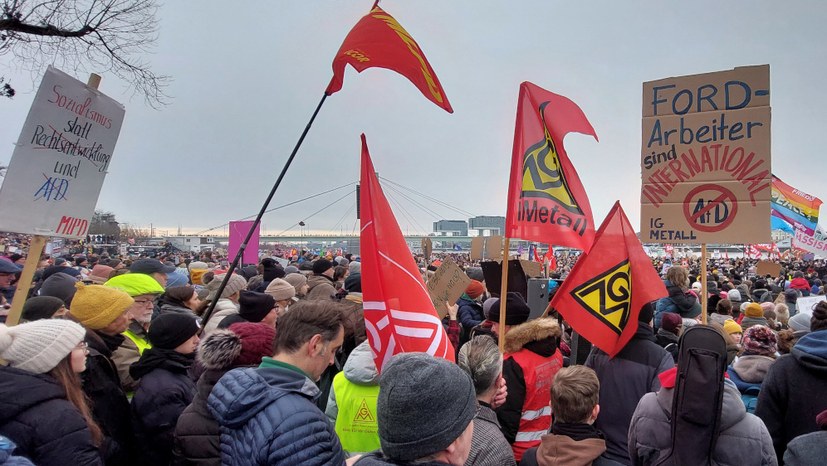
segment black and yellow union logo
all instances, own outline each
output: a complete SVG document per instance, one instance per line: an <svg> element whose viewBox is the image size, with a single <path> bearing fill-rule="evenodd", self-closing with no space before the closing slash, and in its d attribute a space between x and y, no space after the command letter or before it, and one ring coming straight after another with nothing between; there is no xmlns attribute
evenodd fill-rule
<svg viewBox="0 0 827 466"><path fill-rule="evenodd" d="M545 198L555 201L568 211L582 215L583 213L570 191L563 171L555 144L551 136L544 118L544 111L549 102L543 102L539 108L544 131L544 138L527 149L523 161L522 197L532 197Z"/></svg>
<svg viewBox="0 0 827 466"><path fill-rule="evenodd" d="M631 270L629 260L627 259L594 278L576 287L571 293L575 300L612 330L620 335L625 327L630 315L631 301Z"/></svg>

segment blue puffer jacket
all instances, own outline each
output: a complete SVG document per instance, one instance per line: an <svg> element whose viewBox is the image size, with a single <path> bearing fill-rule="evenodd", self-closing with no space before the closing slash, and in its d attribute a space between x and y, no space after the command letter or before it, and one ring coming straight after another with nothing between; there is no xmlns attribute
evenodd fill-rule
<svg viewBox="0 0 827 466"><path fill-rule="evenodd" d="M461 298L457 301L458 307L458 319L465 330L469 331L473 328L481 323L485 318L481 304L471 299L464 293Z"/></svg>
<svg viewBox="0 0 827 466"><path fill-rule="evenodd" d="M208 399L208 408L220 425L222 464L232 466L289 464L294 465L344 465L344 454L339 440L327 418L314 403L320 392L314 383L308 378L296 371L281 367L235 369L224 375L214 387Z"/></svg>

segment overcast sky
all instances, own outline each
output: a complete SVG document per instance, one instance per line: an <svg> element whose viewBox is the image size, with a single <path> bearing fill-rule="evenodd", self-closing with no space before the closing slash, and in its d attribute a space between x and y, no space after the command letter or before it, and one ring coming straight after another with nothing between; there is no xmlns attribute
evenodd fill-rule
<svg viewBox="0 0 827 466"><path fill-rule="evenodd" d="M360 74L348 67L342 91L328 98L271 206L275 207L359 180L360 133L366 133L374 164L382 177L428 195L473 215L504 215L518 86L527 80L577 102L593 124L601 142L574 133L566 138L566 149L584 184L598 225L618 198L637 228L640 208L641 82L672 76L723 70L743 65L771 64L771 83L773 172L794 187L826 199L823 144L827 95L821 91L827 71L827 1L692 1L591 1L587 2L387 0L380 3L417 40L437 74L455 111L450 115L426 99L404 77L376 67ZM126 117L97 208L115 212L120 221L173 234L180 225L190 233L256 214L332 76L331 61L349 30L370 8L373 1L252 1L174 0L159 7L159 35L154 55L147 57L156 73L173 76L170 104L155 111L113 76L104 73L100 90L126 105ZM266 215L263 224L268 233L299 233L298 221L305 220L310 231L356 232L355 194L310 217L354 189L353 185ZM8 55L0 58L0 72L19 90L15 99L0 101L0 163L7 164L40 80L11 70ZM467 216L408 192L420 207L389 187L385 189L404 233L430 232L433 220ZM85 82L89 70L65 70Z"/></svg>

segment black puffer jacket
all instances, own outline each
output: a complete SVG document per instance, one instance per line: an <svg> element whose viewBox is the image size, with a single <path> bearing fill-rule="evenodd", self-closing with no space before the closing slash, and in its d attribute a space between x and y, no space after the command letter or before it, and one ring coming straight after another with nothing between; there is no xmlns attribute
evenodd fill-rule
<svg viewBox="0 0 827 466"><path fill-rule="evenodd" d="M174 430L179 417L192 400L195 393L195 383L186 375L194 360L194 355L184 355L173 350L153 348L144 351L139 361L131 366L130 373L135 378L141 379L132 401L132 409L134 417L136 436L144 464L161 465L168 465L172 458L173 438Z"/></svg>
<svg viewBox="0 0 827 466"><path fill-rule="evenodd" d="M110 336L87 329L86 341L90 351L87 361L87 368L81 375L84 391L91 402L93 416L106 437L102 450L107 465L120 466L134 464L133 444L134 440L129 402L123 389L114 363L111 359L112 353L123 341L124 337L120 335Z"/></svg>
<svg viewBox="0 0 827 466"><path fill-rule="evenodd" d="M6 436L17 444L16 455L25 456L40 466L64 466L68 464L85 466L102 465L103 461L97 448L93 445L90 432L84 419L74 406L67 400L64 389L51 376L44 374L36 374L13 368L0 366L0 434Z"/></svg>
<svg viewBox="0 0 827 466"><path fill-rule="evenodd" d="M179 466L186 465L221 466L220 439L220 428L218 423L207 408L207 400L213 387L228 369L208 369L201 376L196 385L196 394L191 403L181 414L176 425L174 435L173 464Z"/></svg>

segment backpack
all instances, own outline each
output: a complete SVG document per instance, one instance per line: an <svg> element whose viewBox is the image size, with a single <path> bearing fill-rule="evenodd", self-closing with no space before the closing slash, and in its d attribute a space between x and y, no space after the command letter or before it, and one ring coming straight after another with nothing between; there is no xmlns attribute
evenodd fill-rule
<svg viewBox="0 0 827 466"><path fill-rule="evenodd" d="M746 408L746 412L754 414L757 404L758 396L760 389L757 387L750 387L745 391L741 393L741 397L744 404Z"/></svg>
<svg viewBox="0 0 827 466"><path fill-rule="evenodd" d="M695 326L686 330L681 337L679 343L678 366L670 419L671 431L671 446L663 454L656 464L661 465L693 466L711 464L711 458L720 432L721 416L724 388L724 376L727 365L727 356L726 343L723 334L709 326Z"/></svg>

